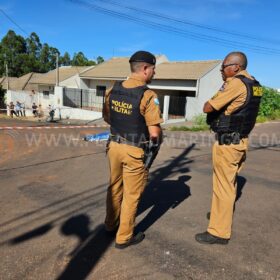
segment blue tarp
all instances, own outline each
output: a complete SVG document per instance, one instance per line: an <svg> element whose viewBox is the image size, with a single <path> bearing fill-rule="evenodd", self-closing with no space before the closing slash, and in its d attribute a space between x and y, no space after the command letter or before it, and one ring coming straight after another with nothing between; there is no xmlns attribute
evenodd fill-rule
<svg viewBox="0 0 280 280"><path fill-rule="evenodd" d="M84 138L85 141L93 142L96 141L104 141L108 140L110 133L109 131L105 132L104 132L96 134L86 135Z"/></svg>

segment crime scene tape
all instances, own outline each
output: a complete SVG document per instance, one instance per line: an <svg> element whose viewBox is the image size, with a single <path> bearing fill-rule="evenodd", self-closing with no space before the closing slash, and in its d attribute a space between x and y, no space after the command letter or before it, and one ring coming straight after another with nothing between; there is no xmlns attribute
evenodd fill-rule
<svg viewBox="0 0 280 280"><path fill-rule="evenodd" d="M88 128L97 128L110 127L107 125L76 125L72 126L68 125L70 126L29 126L23 127L25 126L19 127L12 127L10 126L0 127L0 130L30 130L37 129L35 130L50 129L71 129Z"/></svg>

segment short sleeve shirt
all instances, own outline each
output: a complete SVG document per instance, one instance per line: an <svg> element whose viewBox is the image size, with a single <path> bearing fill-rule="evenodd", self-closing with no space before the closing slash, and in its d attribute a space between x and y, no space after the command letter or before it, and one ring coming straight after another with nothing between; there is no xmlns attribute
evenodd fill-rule
<svg viewBox="0 0 280 280"><path fill-rule="evenodd" d="M239 108L245 103L247 95L247 90L245 84L238 78L234 77L228 78L226 80L218 92L208 101L213 108L218 111L223 108L225 108L225 115L229 115ZM246 70L243 70L238 73L238 75L243 75L249 79L253 79L248 73Z"/></svg>
<svg viewBox="0 0 280 280"><path fill-rule="evenodd" d="M145 120L147 126L150 126L157 125L163 122L162 118L159 104L157 94L153 91L149 89L145 91L142 99L140 105L140 113L144 116ZM133 88L145 85L145 82L144 82L139 79L135 77L129 77L128 80L127 80L122 83L123 87L128 88ZM109 99L112 88L106 92L105 99L105 104L103 113L104 119L107 123L110 123L110 119L109 114L110 111L109 106Z"/></svg>

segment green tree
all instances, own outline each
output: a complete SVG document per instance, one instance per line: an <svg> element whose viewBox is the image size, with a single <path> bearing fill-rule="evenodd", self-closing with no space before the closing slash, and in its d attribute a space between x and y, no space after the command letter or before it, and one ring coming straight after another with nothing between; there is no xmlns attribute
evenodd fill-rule
<svg viewBox="0 0 280 280"><path fill-rule="evenodd" d="M10 30L9 30L7 34L3 37L1 41L0 54L0 61L6 62L8 64L9 70L9 75L12 76L18 76L24 74L23 70L23 66L22 62L24 57L22 55L26 53L26 44L25 40L22 36L18 35L16 35L14 31ZM0 71L1 73L5 73L4 63L0 63Z"/></svg>
<svg viewBox="0 0 280 280"><path fill-rule="evenodd" d="M60 57L59 62L60 65L66 66L70 66L71 64L71 58L69 53L67 52L66 51L62 57Z"/></svg>
<svg viewBox="0 0 280 280"><path fill-rule="evenodd" d="M56 58L57 52L60 56L60 53L58 49L53 47L50 47L49 50L49 56L48 71L49 71L56 68Z"/></svg>
<svg viewBox="0 0 280 280"><path fill-rule="evenodd" d="M87 58L82 52L75 53L72 61L69 53L65 52L63 56L60 56L60 51L56 48L51 46L46 43L42 44L38 35L34 31L26 39L21 36L16 34L13 30L9 30L5 36L2 39L0 43L0 76L5 75L5 68L4 63L8 63L9 72L9 76L19 77L30 72L37 72L44 73L56 68L56 55L59 54L59 64L66 66L70 65L77 66L84 66L95 65L96 62ZM97 63L103 62L104 60L101 56L97 56Z"/></svg>
<svg viewBox="0 0 280 280"><path fill-rule="evenodd" d="M32 32L29 37L29 38L26 39L27 52L28 54L32 54L34 57L38 59L40 56L41 51L42 47L42 45L40 41L39 36L34 32Z"/></svg>
<svg viewBox="0 0 280 280"><path fill-rule="evenodd" d="M43 73L48 71L49 69L49 62L50 48L48 44L46 42L42 47L39 59L40 67L39 73L40 72L42 72Z"/></svg>
<svg viewBox="0 0 280 280"><path fill-rule="evenodd" d="M275 116L280 115L280 94L274 89L269 88L267 87L263 87L263 95L261 101L259 112L259 114L257 115L264 117L273 117L275 114Z"/></svg>
<svg viewBox="0 0 280 280"><path fill-rule="evenodd" d="M74 54L71 64L73 66L83 66L87 65L88 61L88 60L83 53L84 52L77 52L79 53L74 53Z"/></svg>
<svg viewBox="0 0 280 280"><path fill-rule="evenodd" d="M99 64L104 62L104 58L100 56L98 56L96 60L97 62L97 64Z"/></svg>

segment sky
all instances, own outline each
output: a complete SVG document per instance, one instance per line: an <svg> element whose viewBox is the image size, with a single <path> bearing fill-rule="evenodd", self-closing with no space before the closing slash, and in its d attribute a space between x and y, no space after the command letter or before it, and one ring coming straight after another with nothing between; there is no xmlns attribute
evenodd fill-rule
<svg viewBox="0 0 280 280"><path fill-rule="evenodd" d="M62 54L67 51L72 57L75 52L82 51L88 59L94 59L100 55L107 60L114 56L129 56L139 50L146 50L158 55L163 53L171 61L185 61L223 59L228 52L235 51L242 51L248 56L248 72L264 85L275 88L280 89L280 1L276 0L267 1L259 0L120 0L53 0L45 1L25 0L0 0L0 40L11 29L25 38L32 32L36 32L41 41L59 49Z"/></svg>

